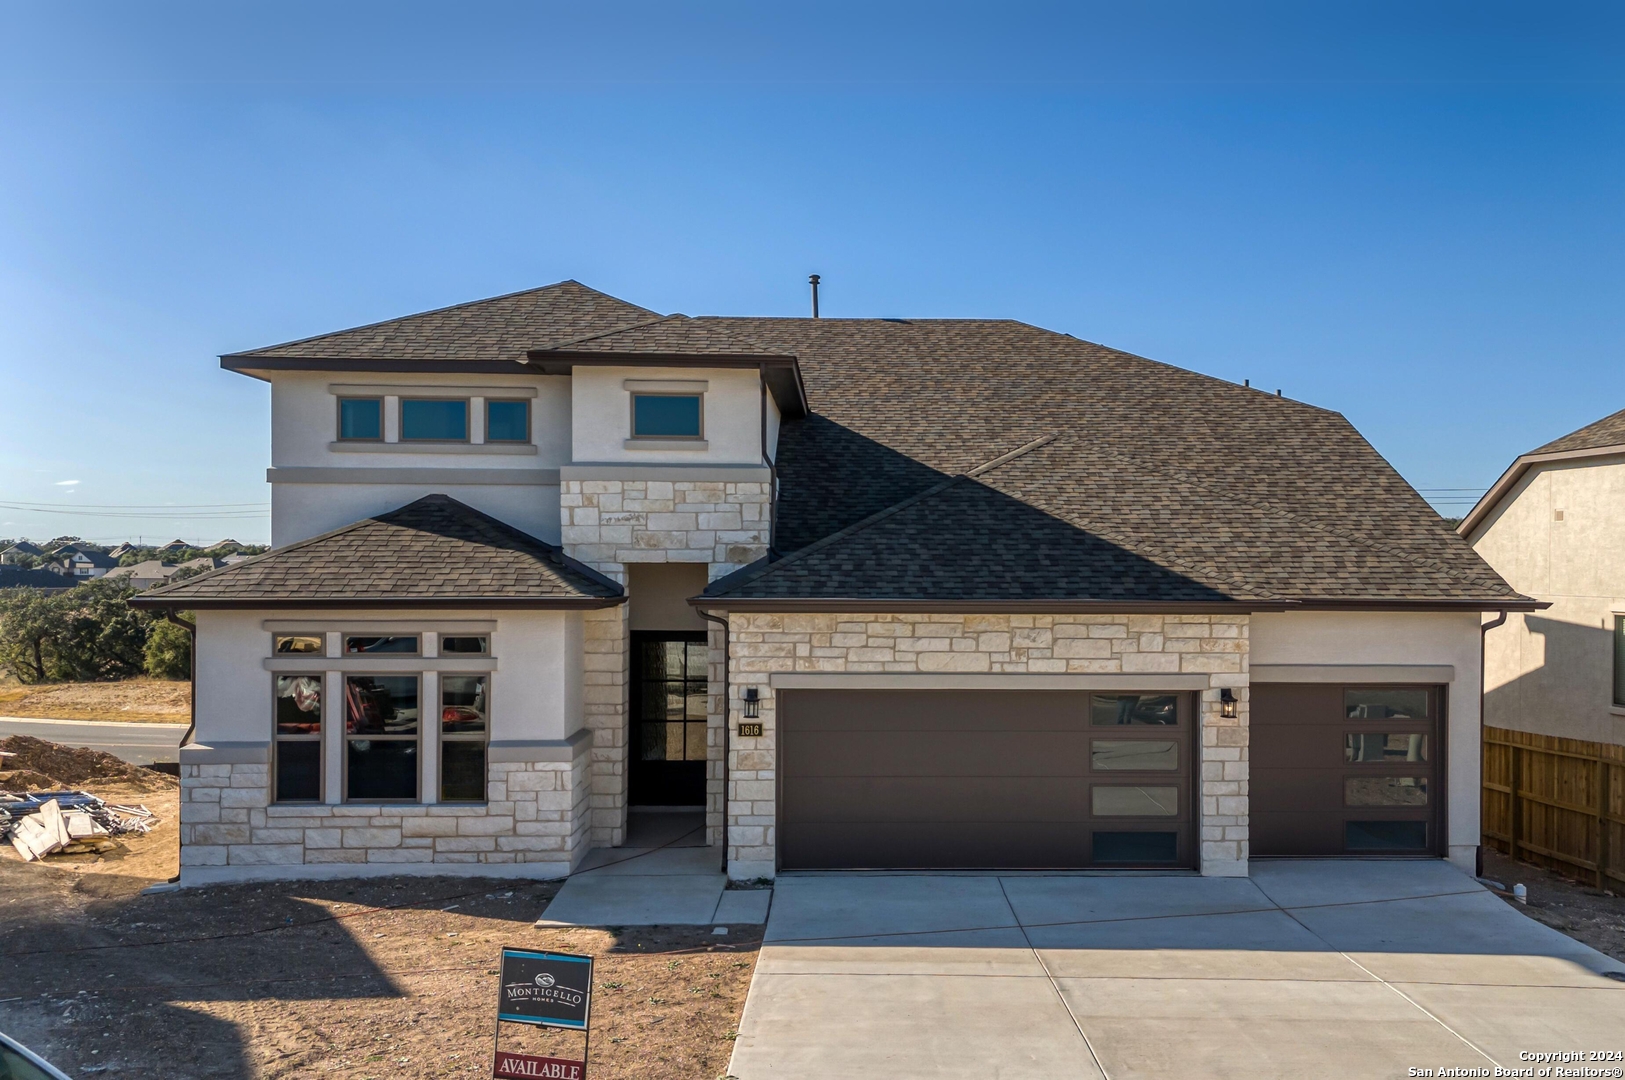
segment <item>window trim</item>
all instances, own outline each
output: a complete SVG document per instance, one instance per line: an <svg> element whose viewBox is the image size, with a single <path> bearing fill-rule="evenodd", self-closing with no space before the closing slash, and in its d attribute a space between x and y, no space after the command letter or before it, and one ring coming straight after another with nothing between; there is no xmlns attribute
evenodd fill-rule
<svg viewBox="0 0 1625 1080"><path fill-rule="evenodd" d="M326 788L325 752L328 702L325 674L321 671L273 672L270 682L272 699L271 718L271 764L269 780L271 804L309 806L325 804ZM313 678L320 688L321 698L318 715L318 731L313 735L284 735L279 732L277 719L278 703L277 686L279 679ZM317 757L318 780L317 795L314 799L279 799L278 794L279 783L280 745L284 742L316 743L318 748Z"/></svg>
<svg viewBox="0 0 1625 1080"><path fill-rule="evenodd" d="M1625 708L1625 614L1614 613L1613 617L1614 621L1613 634L1613 666L1612 670L1613 680L1612 703L1615 708Z"/></svg>
<svg viewBox="0 0 1625 1080"><path fill-rule="evenodd" d="M420 445L426 444L465 445L471 444L472 431L471 416L471 398L467 396L450 396L442 394L399 395L397 405L399 442ZM441 402L458 403L462 405L464 433L463 437L456 439L408 437L405 430L405 413L408 402Z"/></svg>
<svg viewBox="0 0 1625 1080"><path fill-rule="evenodd" d="M490 746L494 693L492 672L487 671L444 673L436 680L438 700L435 713L437 742L435 790L436 803L463 806L483 805L490 801ZM479 677L485 679L486 710L484 730L480 733L461 732L448 734L444 731L442 713L444 708L445 682L446 677ZM444 794L444 744L448 742L478 742L485 747L485 774L483 780L481 798L475 800L447 799Z"/></svg>
<svg viewBox="0 0 1625 1080"><path fill-rule="evenodd" d="M483 399L484 403L484 440L486 444L511 445L519 445L533 442L533 427L531 401L526 398L504 397L492 397L488 396ZM518 439L494 439L491 435L490 408L493 403L508 404L517 404L524 407L525 414L524 435Z"/></svg>
<svg viewBox="0 0 1625 1080"><path fill-rule="evenodd" d="M424 732L423 699L423 678L421 670L410 674L417 684L417 699L420 704L417 731L414 736L390 735L363 735L358 737L373 740L417 743L416 797L405 799L352 799L350 794L349 757L349 743L357 737L351 733L348 726L348 697L345 691L351 678L409 677L405 672L388 672L346 671L341 676L340 755L341 800L342 804L373 805L425 805L421 764Z"/></svg>
<svg viewBox="0 0 1625 1080"><path fill-rule="evenodd" d="M706 420L705 391L630 390L629 395L629 442L640 444L679 442L687 444L697 444L706 442ZM694 398L698 407L698 433L694 435L640 435L637 430L636 414L639 397L662 398Z"/></svg>
<svg viewBox="0 0 1625 1080"><path fill-rule="evenodd" d="M335 410L335 441L343 443L385 443L386 424L384 396L337 395ZM367 438L345 435L343 428L344 403L352 401L376 402L378 412L378 427L379 433L377 437Z"/></svg>

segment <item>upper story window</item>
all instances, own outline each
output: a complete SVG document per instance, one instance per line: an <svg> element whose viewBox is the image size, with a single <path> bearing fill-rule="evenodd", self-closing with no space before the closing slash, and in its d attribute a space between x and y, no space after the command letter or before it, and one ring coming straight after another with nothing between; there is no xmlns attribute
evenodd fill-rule
<svg viewBox="0 0 1625 1080"><path fill-rule="evenodd" d="M487 655L489 651L489 638L485 636L448 636L440 638L440 654L455 656L470 655Z"/></svg>
<svg viewBox="0 0 1625 1080"><path fill-rule="evenodd" d="M384 438L383 423L383 398L339 398L339 438L343 440L366 441L380 441Z"/></svg>
<svg viewBox="0 0 1625 1080"><path fill-rule="evenodd" d="M633 392L632 397L632 437L665 439L680 438L699 439L703 437L702 394L654 393Z"/></svg>
<svg viewBox="0 0 1625 1080"><path fill-rule="evenodd" d="M485 405L486 412L485 437L487 442L530 442L530 431L529 401L524 400L499 400L487 399Z"/></svg>
<svg viewBox="0 0 1625 1080"><path fill-rule="evenodd" d="M466 442L468 438L468 401L464 399L406 399L401 400L400 417L400 436L402 440Z"/></svg>
<svg viewBox="0 0 1625 1080"><path fill-rule="evenodd" d="M395 635L391 636L346 636L344 653L353 655L358 654L378 654L417 655L419 651L419 639L417 635Z"/></svg>
<svg viewBox="0 0 1625 1080"><path fill-rule="evenodd" d="M276 635L274 639L274 652L278 655L298 654L320 656L325 652L325 642L323 636L318 634L291 634L289 635Z"/></svg>

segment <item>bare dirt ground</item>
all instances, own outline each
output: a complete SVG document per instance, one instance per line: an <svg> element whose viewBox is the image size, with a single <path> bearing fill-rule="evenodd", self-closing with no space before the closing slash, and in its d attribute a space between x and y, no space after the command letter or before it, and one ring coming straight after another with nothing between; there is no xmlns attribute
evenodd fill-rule
<svg viewBox="0 0 1625 1080"><path fill-rule="evenodd" d="M142 678L102 683L61 683L25 685L10 676L0 679L0 715L25 718L130 722L188 723L190 707L190 682Z"/></svg>
<svg viewBox="0 0 1625 1080"><path fill-rule="evenodd" d="M178 791L171 777L145 778L89 781L76 784L112 802L142 802L164 819L148 836L121 838L115 852L23 862L8 845L0 846L0 1027L75 1076L134 1078L461 1078L490 1076L499 947L515 946L593 955L596 959L590 1070L594 1078L715 1078L724 1074L760 943L758 926L713 936L709 928L538 929L532 926L560 883L456 878L398 878L228 886L141 895L141 889L176 873ZM579 1056L581 1035L505 1025L502 1047L572 1058ZM38 750L30 760L66 772L108 767L86 763L91 752L59 748L55 759Z"/></svg>
<svg viewBox="0 0 1625 1080"><path fill-rule="evenodd" d="M1510 887L1520 882L1528 888L1528 905L1507 900L1515 909L1625 963L1625 899L1614 890L1603 890L1574 881L1552 871L1514 860L1486 847L1484 861L1484 876Z"/></svg>

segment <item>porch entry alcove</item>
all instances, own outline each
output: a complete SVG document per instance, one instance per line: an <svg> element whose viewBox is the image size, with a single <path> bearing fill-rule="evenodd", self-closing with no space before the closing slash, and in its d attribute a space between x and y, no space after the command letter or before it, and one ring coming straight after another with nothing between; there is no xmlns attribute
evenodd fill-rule
<svg viewBox="0 0 1625 1080"><path fill-rule="evenodd" d="M708 664L707 625L685 601L705 588L707 568L704 564L632 564L627 567L631 633L630 650L628 811L703 812L706 799L708 744Z"/></svg>

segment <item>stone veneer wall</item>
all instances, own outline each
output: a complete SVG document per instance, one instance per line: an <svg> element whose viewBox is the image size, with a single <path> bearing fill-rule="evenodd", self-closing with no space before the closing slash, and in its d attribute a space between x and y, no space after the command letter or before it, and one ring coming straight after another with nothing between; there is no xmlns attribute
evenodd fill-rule
<svg viewBox="0 0 1625 1080"><path fill-rule="evenodd" d="M708 577L713 580L765 556L770 538L771 484L765 481L699 480L565 479L560 482L561 540L566 553L625 585L625 564L636 562L687 562L708 564ZM630 657L628 605L589 614L585 621L586 669L584 691L586 722L594 737L592 752L592 844L617 847L624 841L627 792ZM707 842L719 844L723 835L721 657L712 656L707 774Z"/></svg>
<svg viewBox="0 0 1625 1080"><path fill-rule="evenodd" d="M1248 615L1110 615L734 614L730 616L729 722L737 732L742 689L758 687L763 737L733 739L728 785L727 832L729 875L737 879L773 876L776 845L775 705L770 680L774 673L864 673L1195 674L1204 676L1208 687L1200 692L1200 850L1204 874L1245 875L1248 855ZM1236 719L1220 716L1219 693L1231 687L1240 702Z"/></svg>
<svg viewBox="0 0 1625 1080"><path fill-rule="evenodd" d="M181 862L183 877L230 876L233 868L331 864L387 864L404 870L411 864L548 864L546 874L566 874L586 851L589 756L579 753L572 761L490 762L487 803L478 805L368 804L272 804L267 763L181 764Z"/></svg>

